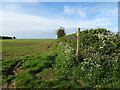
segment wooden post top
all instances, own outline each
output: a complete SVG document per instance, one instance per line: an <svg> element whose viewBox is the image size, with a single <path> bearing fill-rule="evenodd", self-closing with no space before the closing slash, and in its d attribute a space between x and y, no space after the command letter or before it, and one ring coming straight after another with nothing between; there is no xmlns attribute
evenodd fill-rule
<svg viewBox="0 0 120 90"><path fill-rule="evenodd" d="M80 30L80 28L77 29Z"/></svg>
<svg viewBox="0 0 120 90"><path fill-rule="evenodd" d="M80 33L80 28L78 28L77 35L78 38Z"/></svg>

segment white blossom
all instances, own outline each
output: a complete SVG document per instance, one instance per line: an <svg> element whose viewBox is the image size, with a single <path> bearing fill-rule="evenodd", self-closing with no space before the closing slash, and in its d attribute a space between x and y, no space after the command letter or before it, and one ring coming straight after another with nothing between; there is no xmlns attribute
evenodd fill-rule
<svg viewBox="0 0 120 90"><path fill-rule="evenodd" d="M102 48L104 47L100 47L98 48Z"/></svg>

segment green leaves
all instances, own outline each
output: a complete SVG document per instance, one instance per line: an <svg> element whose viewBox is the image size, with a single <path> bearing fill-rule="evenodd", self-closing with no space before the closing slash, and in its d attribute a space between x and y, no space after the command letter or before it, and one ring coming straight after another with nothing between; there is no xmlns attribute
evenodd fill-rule
<svg viewBox="0 0 120 90"><path fill-rule="evenodd" d="M105 29L98 28L98 29L85 30L80 33L80 47L82 59L81 62L76 62L75 57L76 41L74 40L67 40L63 42L67 44L65 44L63 50L62 47L60 52L59 50L58 56L56 62L57 62L56 65L59 65L59 69L58 70L60 75L64 77L64 79L69 79L71 78L72 80L81 79L88 85L94 87L97 85L101 87L103 87L103 83L107 85L109 85L108 81L109 82L113 82L117 80L118 74L118 60L120 51L119 42L120 44L120 39L113 33ZM72 36L75 36L75 34L72 34ZM105 81L105 82L102 81L106 80ZM110 86L113 87L115 86ZM84 78L81 78L82 77Z"/></svg>

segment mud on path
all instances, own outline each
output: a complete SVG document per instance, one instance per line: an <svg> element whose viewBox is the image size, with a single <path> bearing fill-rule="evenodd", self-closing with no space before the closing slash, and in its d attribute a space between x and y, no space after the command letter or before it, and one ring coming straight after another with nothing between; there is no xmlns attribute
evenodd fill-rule
<svg viewBox="0 0 120 90"><path fill-rule="evenodd" d="M25 69L19 67L19 65L25 62L24 60L24 62L18 61L10 67L7 73L7 76L12 75L15 77L15 75L19 74L20 73L25 71ZM7 83L7 84L2 86L2 88L17 88L15 79L12 79L12 80Z"/></svg>
<svg viewBox="0 0 120 90"><path fill-rule="evenodd" d="M40 80L55 80L57 78L56 71L54 68L50 67L48 68L43 69L41 72L40 72L36 74L35 75L35 76L39 77Z"/></svg>

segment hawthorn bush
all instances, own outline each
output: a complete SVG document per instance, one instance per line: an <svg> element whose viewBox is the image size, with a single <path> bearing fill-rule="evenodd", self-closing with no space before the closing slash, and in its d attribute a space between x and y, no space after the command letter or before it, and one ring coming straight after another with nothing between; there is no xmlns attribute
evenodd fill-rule
<svg viewBox="0 0 120 90"><path fill-rule="evenodd" d="M120 88L119 83L120 83L119 76L119 68L120 50L120 38L117 37L117 34L113 33L112 32L105 29L100 28L96 29L85 30L81 32L80 33L80 50L81 57L79 61L76 61L75 55L76 45L76 41L74 40L66 40L65 37L58 41L64 42L62 43L64 44L60 44L64 46L65 47L58 50L58 54L59 53L56 60L56 66L58 69L58 75L62 78L66 80L71 80L77 84L78 86L85 87L90 87L99 88L103 87L110 88ZM70 36L74 36L77 34L73 34Z"/></svg>

